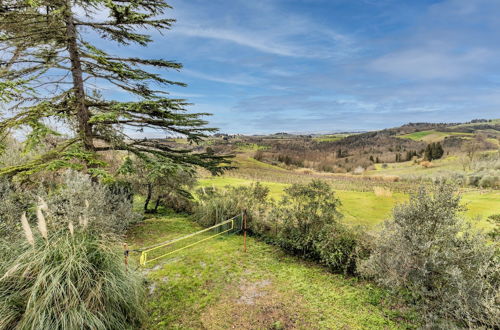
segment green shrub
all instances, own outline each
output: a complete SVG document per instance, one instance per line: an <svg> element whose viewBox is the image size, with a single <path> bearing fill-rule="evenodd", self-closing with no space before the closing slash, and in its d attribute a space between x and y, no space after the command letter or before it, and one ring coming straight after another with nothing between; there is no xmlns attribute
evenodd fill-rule
<svg viewBox="0 0 500 330"><path fill-rule="evenodd" d="M327 183L317 180L307 184L295 184L285 190L283 198L268 216L276 222L278 227L276 243L289 252L320 261L336 272L351 273L355 272L356 255L360 248L359 234L354 230L345 226L340 222L342 215L338 210L341 203Z"/></svg>
<svg viewBox="0 0 500 330"><path fill-rule="evenodd" d="M104 184L93 182L89 176L78 172L68 171L62 175L62 181L58 188L47 193L39 192L48 205L49 210L48 214L54 227L59 223L64 227L69 221L78 222L85 220L88 222L88 229L98 233L112 233L122 235L131 224L140 220L141 216L134 212L129 189L115 185L111 186ZM32 197L35 202L37 197Z"/></svg>
<svg viewBox="0 0 500 330"><path fill-rule="evenodd" d="M460 216L462 209L460 198L452 186L440 185L430 192L422 187L418 193L411 195L409 202L398 206L394 209L392 219L386 223L374 242L373 251L368 259L360 263L360 270L365 276L373 278L380 284L404 293L420 306L425 320L430 327L445 328L467 327L472 328L479 327L496 328L500 327L500 308L498 303L500 288L500 261L493 245L488 242L485 236L472 230L471 225Z"/></svg>
<svg viewBox="0 0 500 330"><path fill-rule="evenodd" d="M256 225L257 219L263 219L270 201L268 199L269 189L259 183L255 183L250 186L228 186L224 189L206 188L202 188L197 191L197 195L199 200L197 204L194 208L194 216L197 222L207 227L223 221L240 214L246 209L249 216L249 224Z"/></svg>
<svg viewBox="0 0 500 330"><path fill-rule="evenodd" d="M38 236L33 247L27 243L18 243L18 255L1 264L0 289L0 329L131 329L139 327L143 314L142 304L143 288L139 275L134 272L125 270L122 253L113 248L117 242L112 238L100 237L76 230L73 235L68 230L50 235L47 241Z"/></svg>

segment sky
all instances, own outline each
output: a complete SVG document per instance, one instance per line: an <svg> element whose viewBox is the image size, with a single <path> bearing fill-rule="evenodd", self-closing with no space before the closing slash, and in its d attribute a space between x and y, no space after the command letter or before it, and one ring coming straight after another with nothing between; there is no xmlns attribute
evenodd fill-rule
<svg viewBox="0 0 500 330"><path fill-rule="evenodd" d="M122 50L132 55L180 61L185 66L181 72L166 72L165 77L187 83L188 87L168 87L171 96L184 98L193 103L189 111L213 113L208 119L211 127L218 127L222 133L256 134L282 132L305 133L325 133L343 131L383 129L411 122L462 122L477 118L500 118L500 0L265 0L170 0L173 9L167 15L177 20L172 30L162 35L153 33L155 42L144 48L138 46Z"/></svg>

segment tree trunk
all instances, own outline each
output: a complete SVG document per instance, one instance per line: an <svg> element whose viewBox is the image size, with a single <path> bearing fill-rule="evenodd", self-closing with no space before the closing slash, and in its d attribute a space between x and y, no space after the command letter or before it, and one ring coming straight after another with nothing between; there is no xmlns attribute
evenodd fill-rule
<svg viewBox="0 0 500 330"><path fill-rule="evenodd" d="M76 106L78 125L78 132L82 140L84 147L87 151L94 151L92 128L91 124L89 122L91 114L85 102L85 94L82 69L80 57L78 50L77 37L77 33L73 17L71 1L67 0L66 3L65 17L67 42L68 50L71 63L71 69Z"/></svg>
<svg viewBox="0 0 500 330"><path fill-rule="evenodd" d="M149 182L147 185L147 194L146 199L144 205L144 212L147 213L148 213L148 206L152 196L152 186Z"/></svg>
<svg viewBox="0 0 500 330"><path fill-rule="evenodd" d="M160 197L158 197L155 204L154 213L158 213L157 212L160 202Z"/></svg>

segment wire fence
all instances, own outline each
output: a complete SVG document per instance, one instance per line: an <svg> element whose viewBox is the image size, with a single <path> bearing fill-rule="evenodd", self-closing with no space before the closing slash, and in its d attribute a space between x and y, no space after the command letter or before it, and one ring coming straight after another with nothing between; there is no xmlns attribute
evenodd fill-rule
<svg viewBox="0 0 500 330"><path fill-rule="evenodd" d="M180 251L225 234L230 234L239 232L244 230L244 220L245 216L243 213L210 227L204 229L178 238L160 243L133 251L141 253L140 260L140 265L145 266L150 263L166 257ZM128 255L128 251L126 251L126 256Z"/></svg>

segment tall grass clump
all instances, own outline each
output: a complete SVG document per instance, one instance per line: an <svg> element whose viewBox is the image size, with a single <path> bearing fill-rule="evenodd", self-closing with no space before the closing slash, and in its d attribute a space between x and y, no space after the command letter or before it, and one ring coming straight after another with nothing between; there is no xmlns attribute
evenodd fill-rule
<svg viewBox="0 0 500 330"><path fill-rule="evenodd" d="M379 197L392 197L392 192L390 189L382 187L377 186L373 188L374 192L375 195Z"/></svg>
<svg viewBox="0 0 500 330"><path fill-rule="evenodd" d="M370 258L360 262L361 273L383 285L405 295L421 309L424 320L429 328L498 328L500 324L500 255L497 244L491 244L491 240L486 236L473 230L470 223L463 219L460 198L453 186L441 184L431 191L421 188L419 192L411 195L409 202L400 205L395 208L391 220L386 222L374 242Z"/></svg>
<svg viewBox="0 0 500 330"><path fill-rule="evenodd" d="M0 329L133 329L139 326L143 315L141 298L142 294L142 283L136 272L126 272L120 251L113 248L117 242L112 238L100 237L83 232L75 232L73 235L68 231L54 234L46 241L39 236L34 245L26 243L18 250L19 255L11 259L8 265L3 265L0 280Z"/></svg>
<svg viewBox="0 0 500 330"><path fill-rule="evenodd" d="M123 262L123 254L119 243L122 233L135 217L131 208L131 202L119 194L113 195L105 186L92 182L88 176L75 173L66 175L59 186L52 190L39 192L39 196L32 194L28 207L22 207L25 211L19 214L15 225L9 221L11 233L15 227L19 234L8 236L0 241L0 322L0 329L132 329L140 327L143 314L143 285L139 274L131 269L127 271ZM0 204L11 213L18 207L9 201L0 200Z"/></svg>

